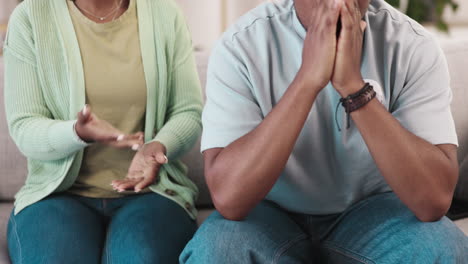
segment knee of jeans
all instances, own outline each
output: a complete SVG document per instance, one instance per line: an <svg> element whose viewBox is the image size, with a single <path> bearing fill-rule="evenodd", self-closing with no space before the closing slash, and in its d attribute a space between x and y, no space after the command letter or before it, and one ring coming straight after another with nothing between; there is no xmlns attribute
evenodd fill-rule
<svg viewBox="0 0 468 264"><path fill-rule="evenodd" d="M405 249L408 254L414 256L415 258L440 259L444 259L444 263L464 263L462 262L457 262L457 259L466 259L468 256L468 240L462 232L457 228L453 222L446 217L436 222L421 222L415 219L413 222L408 225L401 227L401 232L396 232L390 237L394 237L393 242L387 241L395 245L400 242L400 248Z"/></svg>
<svg viewBox="0 0 468 264"><path fill-rule="evenodd" d="M252 236L255 229L247 222L231 221L224 218L217 212L215 212L204 222L182 253L180 260L181 263L207 263L216 260L228 259L234 255L232 254L240 255L242 252L253 248L252 242L253 244ZM258 236L255 240L262 240ZM209 262L204 262L205 260Z"/></svg>
<svg viewBox="0 0 468 264"><path fill-rule="evenodd" d="M446 217L443 217L442 219L436 222L422 222L415 220L415 222L407 227L407 232L405 232L404 236L412 236L413 238L421 243L425 244L429 243L435 246L440 248L446 246L453 246L453 244L459 243L465 239L464 235L458 227L450 220Z"/></svg>

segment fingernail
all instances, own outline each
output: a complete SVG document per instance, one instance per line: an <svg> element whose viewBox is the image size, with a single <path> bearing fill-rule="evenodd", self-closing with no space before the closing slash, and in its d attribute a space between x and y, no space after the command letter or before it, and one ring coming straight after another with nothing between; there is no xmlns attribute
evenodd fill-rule
<svg viewBox="0 0 468 264"><path fill-rule="evenodd" d="M138 150L140 146L138 144L134 144L132 147L132 150L137 151Z"/></svg>
<svg viewBox="0 0 468 264"><path fill-rule="evenodd" d="M122 134L117 137L117 141L122 141L123 140L125 136Z"/></svg>
<svg viewBox="0 0 468 264"><path fill-rule="evenodd" d="M135 189L135 193L138 193L142 190L139 189Z"/></svg>
<svg viewBox="0 0 468 264"><path fill-rule="evenodd" d="M164 163L162 164L167 164L168 163L168 159L166 155L163 155L164 159Z"/></svg>
<svg viewBox="0 0 468 264"><path fill-rule="evenodd" d="M87 115L88 113L88 106L89 105L85 104L82 111L83 115Z"/></svg>

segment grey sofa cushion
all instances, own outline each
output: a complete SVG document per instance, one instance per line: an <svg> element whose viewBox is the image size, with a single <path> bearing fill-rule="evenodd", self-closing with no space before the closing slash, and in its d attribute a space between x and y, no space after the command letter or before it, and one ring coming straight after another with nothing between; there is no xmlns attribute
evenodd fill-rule
<svg viewBox="0 0 468 264"><path fill-rule="evenodd" d="M21 154L10 138L5 118L4 107L4 95L3 91L4 75L4 69L3 58L0 56L0 169L0 178L2 183L0 185L0 200L13 200L15 194L21 187L24 183L27 172L26 163L26 159Z"/></svg>
<svg viewBox="0 0 468 264"><path fill-rule="evenodd" d="M204 178L204 173L203 158L200 152L200 141L199 139L190 152L182 159L188 167L189 171L189 176L197 185L199 189L200 193L197 203L198 206L204 207L208 207L212 206L210 195ZM205 98L206 75L209 56L209 52L200 52L196 54L197 68L200 78L203 94L203 98Z"/></svg>
<svg viewBox="0 0 468 264"><path fill-rule="evenodd" d="M458 155L460 167L460 173L459 180L454 198L461 200L468 201L468 76L467 72L468 44L468 39L464 41L444 41L441 43L448 62L450 72L452 80L451 82L451 86L453 93L452 111L456 126L459 143Z"/></svg>
<svg viewBox="0 0 468 264"><path fill-rule="evenodd" d="M6 234L8 221L13 205L12 203L0 203L0 262L1 264L5 264L10 263L7 248Z"/></svg>

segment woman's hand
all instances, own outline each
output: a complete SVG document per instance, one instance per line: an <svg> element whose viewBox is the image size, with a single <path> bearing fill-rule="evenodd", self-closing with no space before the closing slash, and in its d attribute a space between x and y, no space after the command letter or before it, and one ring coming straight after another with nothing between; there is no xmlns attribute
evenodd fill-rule
<svg viewBox="0 0 468 264"><path fill-rule="evenodd" d="M84 142L95 142L119 148L132 148L133 150L137 150L144 144L144 136L142 132L140 132L130 135L126 135L106 121L100 119L93 113L88 105L86 105L78 114L78 120L75 126L76 133Z"/></svg>
<svg viewBox="0 0 468 264"><path fill-rule="evenodd" d="M146 144L138 151L132 161L126 178L122 180L116 180L111 183L114 189L120 192L127 190L133 190L138 193L143 189L154 183L157 179L157 175L161 166L168 163L167 157L165 156L166 150L165 146L159 142L151 142L153 143Z"/></svg>

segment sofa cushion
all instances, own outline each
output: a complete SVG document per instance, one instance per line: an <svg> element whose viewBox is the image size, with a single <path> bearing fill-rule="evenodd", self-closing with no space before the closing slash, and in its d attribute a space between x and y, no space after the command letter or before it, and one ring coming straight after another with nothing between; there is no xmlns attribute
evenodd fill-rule
<svg viewBox="0 0 468 264"><path fill-rule="evenodd" d="M453 93L452 111L456 126L459 143L458 156L460 167L460 175L455 195L455 199L466 201L468 201L468 75L466 70L468 66L467 62L468 54L468 40L446 40L441 43L446 56L452 80L451 81L451 86Z"/></svg>
<svg viewBox="0 0 468 264"><path fill-rule="evenodd" d="M7 248L6 234L8 221L10 215L13 207L13 203L0 203L0 263L6 263L4 264L10 263Z"/></svg>
<svg viewBox="0 0 468 264"><path fill-rule="evenodd" d="M197 203L197 207L212 207L212 204L209 192L205 180L204 175L204 171L203 158L200 152L200 138L191 151L182 158L183 162L186 164L189 170L189 177L195 182L199 189L200 194ZM205 96L206 76L207 69L209 56L209 52L196 52L195 55L197 64L197 68L200 78L203 95L203 99L205 100Z"/></svg>
<svg viewBox="0 0 468 264"><path fill-rule="evenodd" d="M3 85L4 81L3 58L0 56L0 147L0 178L2 183L0 185L0 200L13 200L15 194L21 187L24 184L26 175L27 175L26 160L18 150L16 146L12 141L9 134L5 117Z"/></svg>

